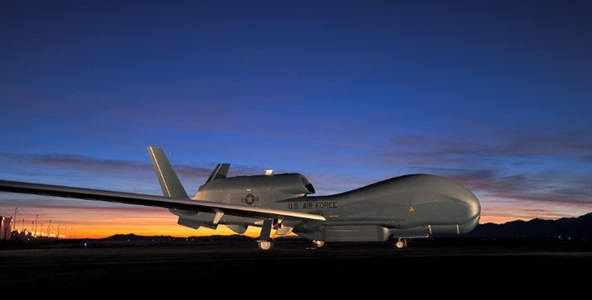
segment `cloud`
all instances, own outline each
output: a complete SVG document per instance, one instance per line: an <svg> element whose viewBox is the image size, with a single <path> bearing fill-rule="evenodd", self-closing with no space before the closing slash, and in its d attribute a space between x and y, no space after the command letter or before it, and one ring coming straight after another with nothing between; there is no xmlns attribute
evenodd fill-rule
<svg viewBox="0 0 592 300"><path fill-rule="evenodd" d="M501 140L464 140L452 138L437 138L426 136L396 136L390 139L389 144L393 150L376 157L378 163L399 166L403 164L418 169L451 177L475 191L489 196L510 199L541 202L557 202L581 204L592 204L592 190L589 184L590 173L588 168L577 168L583 164L589 164L592 142L586 133L574 133L547 135L542 134L524 135L516 134Z"/></svg>

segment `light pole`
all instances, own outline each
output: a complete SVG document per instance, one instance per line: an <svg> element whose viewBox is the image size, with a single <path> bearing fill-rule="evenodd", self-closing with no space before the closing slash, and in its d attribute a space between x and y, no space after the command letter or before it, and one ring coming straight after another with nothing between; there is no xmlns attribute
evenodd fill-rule
<svg viewBox="0 0 592 300"><path fill-rule="evenodd" d="M34 226L34 231L33 233L36 238L37 234L37 228L38 214L36 214L36 216Z"/></svg>
<svg viewBox="0 0 592 300"><path fill-rule="evenodd" d="M16 220L17 220L16 218L18 210L19 209L15 207L15 209L13 221L14 230L18 229L17 228L16 223L17 225Z"/></svg>

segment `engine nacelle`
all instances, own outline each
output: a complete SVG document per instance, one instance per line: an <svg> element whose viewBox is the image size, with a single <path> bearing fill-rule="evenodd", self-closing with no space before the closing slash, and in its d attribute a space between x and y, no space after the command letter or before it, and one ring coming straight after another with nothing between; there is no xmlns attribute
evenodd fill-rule
<svg viewBox="0 0 592 300"><path fill-rule="evenodd" d="M194 199L216 201L230 203L258 206L289 198L300 197L309 194L315 193L314 187L304 175L297 173L285 173L287 174L268 175L240 176L223 178L212 181L200 186Z"/></svg>

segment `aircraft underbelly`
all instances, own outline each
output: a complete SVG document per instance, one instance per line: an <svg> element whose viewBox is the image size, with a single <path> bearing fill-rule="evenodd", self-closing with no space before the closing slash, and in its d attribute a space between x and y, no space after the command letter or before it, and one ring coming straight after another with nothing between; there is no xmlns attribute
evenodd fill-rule
<svg viewBox="0 0 592 300"><path fill-rule="evenodd" d="M324 226L324 233L325 241L330 242L346 242L383 241L387 240L390 234L388 229L382 226L370 225L344 225L339 226Z"/></svg>

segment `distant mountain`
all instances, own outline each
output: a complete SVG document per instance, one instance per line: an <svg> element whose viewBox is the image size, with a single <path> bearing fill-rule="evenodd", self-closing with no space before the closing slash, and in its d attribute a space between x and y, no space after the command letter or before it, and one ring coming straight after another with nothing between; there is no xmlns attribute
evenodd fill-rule
<svg viewBox="0 0 592 300"><path fill-rule="evenodd" d="M480 224L471 232L465 235L468 237L521 237L534 238L569 237L592 237L592 212L578 217L566 218L562 218L555 220L544 220L536 218L529 221L524 221L520 220L499 224L490 223Z"/></svg>
<svg viewBox="0 0 592 300"><path fill-rule="evenodd" d="M117 234L103 239L103 240L110 241L147 241L145 242L154 241L172 241L176 239L176 238L169 236L141 236L131 233L129 234Z"/></svg>
<svg viewBox="0 0 592 300"><path fill-rule="evenodd" d="M241 240L248 241L253 239L247 236L237 235L221 236L223 235L201 236L180 237L166 236L161 235L157 236L142 236L131 233L129 234L116 234L112 236L102 239L102 240L106 241L123 242L172 242L176 241L183 242L205 242L223 240L233 240L231 241Z"/></svg>

